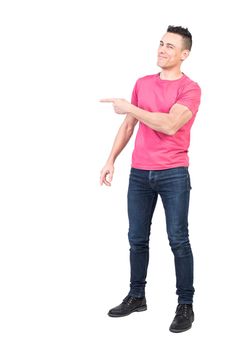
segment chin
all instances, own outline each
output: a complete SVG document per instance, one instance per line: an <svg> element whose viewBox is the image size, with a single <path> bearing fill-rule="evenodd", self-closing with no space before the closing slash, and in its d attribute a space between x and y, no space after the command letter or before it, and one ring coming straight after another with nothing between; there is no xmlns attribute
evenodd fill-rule
<svg viewBox="0 0 234 350"><path fill-rule="evenodd" d="M161 68L165 67L163 66L165 65L158 63L160 62L157 62L157 66Z"/></svg>

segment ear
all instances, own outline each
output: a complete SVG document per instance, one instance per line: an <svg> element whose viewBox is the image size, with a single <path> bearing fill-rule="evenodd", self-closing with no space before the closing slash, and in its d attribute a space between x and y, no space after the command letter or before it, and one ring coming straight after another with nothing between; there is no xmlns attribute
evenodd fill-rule
<svg viewBox="0 0 234 350"><path fill-rule="evenodd" d="M189 56L190 52L189 50L183 50L181 54L181 61L183 61Z"/></svg>

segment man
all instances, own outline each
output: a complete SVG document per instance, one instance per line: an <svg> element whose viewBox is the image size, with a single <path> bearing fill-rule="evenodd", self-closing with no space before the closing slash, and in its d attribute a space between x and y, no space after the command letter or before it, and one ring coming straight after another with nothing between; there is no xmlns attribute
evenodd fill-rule
<svg viewBox="0 0 234 350"><path fill-rule="evenodd" d="M100 183L110 187L114 171L114 162L131 137L138 121L139 127L132 156L132 164L129 182L128 199L129 232L131 276L130 291L121 304L109 311L108 315L112 317L119 317L128 315L135 311L143 311L147 309L145 294L145 288L149 254L149 241L151 222L158 196L160 196L164 207L169 244L174 255L176 278L176 292L178 296L178 303L176 314L170 327L170 331L177 333L190 329L194 319L193 304L193 257L188 235L188 216L190 189L190 183L188 150L190 142L190 130L199 107L201 92L199 86L185 75L181 70L181 64L189 55L192 44L192 37L187 28L169 26L166 33L162 38L158 50L157 64L161 69L160 73L143 77L137 80L132 95L131 103L123 99L115 98L99 100L112 103L116 114L127 114L117 134L109 157L101 172Z"/></svg>

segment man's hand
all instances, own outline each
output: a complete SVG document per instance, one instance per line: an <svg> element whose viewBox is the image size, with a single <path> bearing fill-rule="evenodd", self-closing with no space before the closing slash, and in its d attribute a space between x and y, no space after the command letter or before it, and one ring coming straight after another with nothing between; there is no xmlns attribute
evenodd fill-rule
<svg viewBox="0 0 234 350"><path fill-rule="evenodd" d="M100 102L108 103L112 103L115 113L120 114L126 114L130 112L131 103L124 99L120 98L108 98L104 99L101 99Z"/></svg>
<svg viewBox="0 0 234 350"><path fill-rule="evenodd" d="M114 169L114 168L113 164L109 164L107 163L103 168L101 171L100 178L100 185L104 184L103 183L107 186L111 186L111 182L113 177Z"/></svg>

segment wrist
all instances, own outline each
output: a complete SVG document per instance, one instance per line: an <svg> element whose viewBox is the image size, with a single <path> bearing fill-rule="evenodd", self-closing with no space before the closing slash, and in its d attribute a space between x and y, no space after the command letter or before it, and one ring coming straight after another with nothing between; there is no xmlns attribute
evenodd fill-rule
<svg viewBox="0 0 234 350"><path fill-rule="evenodd" d="M136 108L137 107L132 104L130 102L129 105L128 112L126 113L135 114L134 112Z"/></svg>
<svg viewBox="0 0 234 350"><path fill-rule="evenodd" d="M116 158L112 156L110 157L109 157L106 164L110 166L114 166L115 159Z"/></svg>

